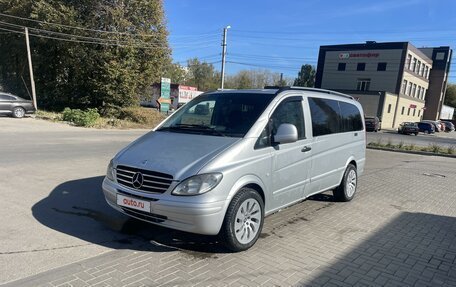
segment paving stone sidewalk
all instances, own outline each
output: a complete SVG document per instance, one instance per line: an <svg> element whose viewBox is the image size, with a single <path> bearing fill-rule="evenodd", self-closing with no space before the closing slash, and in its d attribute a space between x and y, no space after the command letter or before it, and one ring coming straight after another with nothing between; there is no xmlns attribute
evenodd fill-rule
<svg viewBox="0 0 456 287"><path fill-rule="evenodd" d="M292 207L267 217L261 238L252 249L241 253L228 253L211 237L200 237L154 227L147 231L137 231L149 225L139 224L129 240L125 240L118 249L96 257L6 284L4 286L456 286L456 159L402 154L380 151L368 151L368 163L365 173L360 181L357 197L350 203L335 203L330 193L316 196Z"/></svg>

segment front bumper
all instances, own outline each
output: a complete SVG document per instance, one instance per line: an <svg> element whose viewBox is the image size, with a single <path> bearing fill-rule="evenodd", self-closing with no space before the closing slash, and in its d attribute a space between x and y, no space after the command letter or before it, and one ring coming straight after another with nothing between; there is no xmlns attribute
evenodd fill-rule
<svg viewBox="0 0 456 287"><path fill-rule="evenodd" d="M226 208L226 201L213 202L209 203L202 203L186 202L184 196L172 196L173 201L163 194L154 195L150 200L151 205L151 213L143 212L130 209L126 209L121 206L117 205L117 194L121 194L125 196L130 196L134 198L139 198L126 189L116 183L105 178L102 187L107 203L115 209L129 216L161 226L183 231L200 234L209 235L215 235L219 233L223 222ZM142 200L148 200L144 197L141 197Z"/></svg>

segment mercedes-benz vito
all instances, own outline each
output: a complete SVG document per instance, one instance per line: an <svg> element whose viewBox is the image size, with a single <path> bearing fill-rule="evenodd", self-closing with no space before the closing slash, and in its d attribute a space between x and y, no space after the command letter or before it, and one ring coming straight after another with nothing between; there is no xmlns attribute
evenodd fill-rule
<svg viewBox="0 0 456 287"><path fill-rule="evenodd" d="M109 164L106 177L103 182L103 189L107 202L114 208L132 217L162 226L199 234L218 235L230 250L239 251L249 249L258 239L266 216L315 194L330 190L339 201L351 201L357 189L358 177L364 170L366 141L362 106L350 96L326 90L290 87L277 89L249 90L225 90L204 93L182 107L151 131L130 144L116 155Z"/></svg>

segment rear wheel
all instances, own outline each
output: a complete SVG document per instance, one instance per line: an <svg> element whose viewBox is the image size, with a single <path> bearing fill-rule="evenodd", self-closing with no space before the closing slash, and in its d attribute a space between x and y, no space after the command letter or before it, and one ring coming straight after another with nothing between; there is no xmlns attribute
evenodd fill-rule
<svg viewBox="0 0 456 287"><path fill-rule="evenodd" d="M333 190L333 194L335 198L339 201L347 202L352 200L356 192L357 186L357 172L356 168L353 164L349 164L346 169L342 180L340 184L337 188Z"/></svg>
<svg viewBox="0 0 456 287"><path fill-rule="evenodd" d="M21 118L24 117L25 113L25 110L21 107L15 107L13 110L13 117L17 118Z"/></svg>
<svg viewBox="0 0 456 287"><path fill-rule="evenodd" d="M259 194L254 189L248 188L242 188L234 197L231 202L226 213L220 236L227 248L236 252L246 250L255 244L261 232L264 219L264 205L263 200Z"/></svg>

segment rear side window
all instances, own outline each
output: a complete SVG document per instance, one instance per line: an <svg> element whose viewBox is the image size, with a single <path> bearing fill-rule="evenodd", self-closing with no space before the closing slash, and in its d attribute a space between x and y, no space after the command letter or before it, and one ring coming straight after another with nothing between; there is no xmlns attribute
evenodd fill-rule
<svg viewBox="0 0 456 287"><path fill-rule="evenodd" d="M363 130L362 116L358 108L352 104L329 99L315 98L309 98L309 105L312 119L313 137L318 136L336 133L355 131ZM375 122L374 118L372 121Z"/></svg>
<svg viewBox="0 0 456 287"><path fill-rule="evenodd" d="M339 102L340 112L341 133L342 132L358 131L363 129L362 118L358 108L356 106L349 103L343 102ZM373 120L374 124L376 121L374 118Z"/></svg>
<svg viewBox="0 0 456 287"><path fill-rule="evenodd" d="M340 125L339 106L338 101L334 100L317 98L309 98L309 105L311 113L312 120L313 136L318 136L340 132Z"/></svg>

